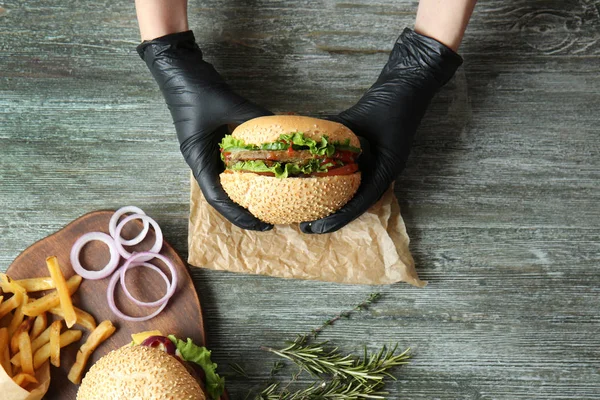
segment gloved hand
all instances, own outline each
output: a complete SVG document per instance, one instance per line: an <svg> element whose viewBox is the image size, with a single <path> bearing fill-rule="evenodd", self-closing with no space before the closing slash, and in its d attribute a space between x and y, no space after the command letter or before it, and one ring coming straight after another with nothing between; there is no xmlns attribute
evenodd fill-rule
<svg viewBox="0 0 600 400"><path fill-rule="evenodd" d="M202 53L191 31L168 35L140 44L137 49L140 56L144 60L158 84L169 108L175 125L181 151L187 163L190 167L207 201L228 220L241 228L261 231L270 230L272 226L257 219L246 209L232 202L220 185L219 174L225 169L220 158L219 143L228 132L227 124L240 124L253 118L273 113L245 99L232 91L212 65L204 61Z"/></svg>
<svg viewBox="0 0 600 400"><path fill-rule="evenodd" d="M355 105L331 119L344 124L360 137L363 152L359 159L359 164L362 176L361 184L356 194L344 207L334 214L316 221L303 223L299 226L304 233L328 233L338 230L362 214L380 198L403 169L409 154L412 141L418 126L433 96L453 75L462 62L462 58L449 48L433 39L416 33L406 28L397 41L386 65L375 83Z"/></svg>

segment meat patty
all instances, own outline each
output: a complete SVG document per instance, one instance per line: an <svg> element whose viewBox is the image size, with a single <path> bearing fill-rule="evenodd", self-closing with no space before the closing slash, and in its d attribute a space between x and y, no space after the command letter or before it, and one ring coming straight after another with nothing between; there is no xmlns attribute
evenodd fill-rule
<svg viewBox="0 0 600 400"><path fill-rule="evenodd" d="M244 150L240 151L233 151L224 155L225 161L228 166L240 161L256 160L275 161L282 163L297 163L301 164L306 161L315 158L320 158L306 150L291 151L285 150L279 150L275 151L269 150Z"/></svg>

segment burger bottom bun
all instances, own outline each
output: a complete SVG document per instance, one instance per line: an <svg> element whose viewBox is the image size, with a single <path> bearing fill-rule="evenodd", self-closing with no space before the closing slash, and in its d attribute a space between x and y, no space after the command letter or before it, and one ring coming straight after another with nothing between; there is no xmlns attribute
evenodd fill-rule
<svg viewBox="0 0 600 400"><path fill-rule="evenodd" d="M234 202L246 208L255 216L262 221L273 224L290 224L316 220L327 216L337 211L353 197L359 187L361 179L360 172L349 175L343 175L320 177L296 178L286 178L282 179L248 172L225 172L220 175L220 180L224 190Z"/></svg>
<svg viewBox="0 0 600 400"><path fill-rule="evenodd" d="M183 365L174 357L158 349L138 345L122 347L109 353L96 362L90 369L83 379L77 394L77 400L113 399L144 400L170 399L175 400L206 400L205 396L197 381L191 376Z"/></svg>

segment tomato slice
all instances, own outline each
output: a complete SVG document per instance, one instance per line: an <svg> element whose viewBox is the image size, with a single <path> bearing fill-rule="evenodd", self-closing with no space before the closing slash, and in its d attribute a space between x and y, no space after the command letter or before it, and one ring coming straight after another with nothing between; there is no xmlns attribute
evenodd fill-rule
<svg viewBox="0 0 600 400"><path fill-rule="evenodd" d="M358 165L355 163L350 163L352 164L348 164L341 167L329 169L327 172L317 173L311 174L314 176L321 177L328 176L343 175L347 175L352 174L358 171Z"/></svg>
<svg viewBox="0 0 600 400"><path fill-rule="evenodd" d="M332 156L332 158L340 160L346 164L354 163L356 158L359 154L354 152L341 150L342 151L336 151Z"/></svg>

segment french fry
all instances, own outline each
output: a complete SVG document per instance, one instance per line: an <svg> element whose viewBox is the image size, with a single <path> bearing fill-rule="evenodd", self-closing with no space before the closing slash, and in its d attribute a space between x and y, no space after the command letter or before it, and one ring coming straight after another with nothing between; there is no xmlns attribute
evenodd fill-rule
<svg viewBox="0 0 600 400"><path fill-rule="evenodd" d="M81 383L82 374L88 360L91 355L99 345L107 339L114 333L116 329L109 319L100 323L95 330L92 331L84 344L82 345L77 353L76 360L68 374L68 378L72 383L79 384Z"/></svg>
<svg viewBox="0 0 600 400"><path fill-rule="evenodd" d="M60 269L57 257L51 256L46 259L47 267L56 287L56 291L58 292L60 306L63 310L65 322L67 327L70 328L76 323L77 319L71 298L71 294L66 284L66 281Z"/></svg>
<svg viewBox="0 0 600 400"><path fill-rule="evenodd" d="M35 375L33 360L33 356L31 348L31 343L29 335L27 331L24 331L19 334L19 351L21 355L21 366L22 372L31 375Z"/></svg>
<svg viewBox="0 0 600 400"><path fill-rule="evenodd" d="M96 328L97 324L94 317L90 314L85 311L75 307L74 308L77 319L76 325L77 324L83 327L89 331L93 331ZM48 311L53 314L64 318L64 313L60 307L54 307Z"/></svg>
<svg viewBox="0 0 600 400"><path fill-rule="evenodd" d="M39 349L50 342L50 327L46 328L38 337L31 342L32 353L35 353ZM16 353L9 361L16 367L20 367L21 363L20 354Z"/></svg>
<svg viewBox="0 0 600 400"><path fill-rule="evenodd" d="M23 307L23 313L28 316L37 316L44 312L48 311L51 308L59 306L60 300L58 292L54 291L29 303ZM78 275L74 275L65 282L68 289L68 292L71 296L78 288L82 281L82 277Z"/></svg>
<svg viewBox="0 0 600 400"><path fill-rule="evenodd" d="M56 367L60 367L60 335L62 324L62 320L58 320L53 322L50 326L50 338L49 342L50 346L50 363Z"/></svg>
<svg viewBox="0 0 600 400"><path fill-rule="evenodd" d="M14 282L24 288L26 292L35 292L53 289L56 287L51 277L41 277L39 278L30 278L26 279L16 280Z"/></svg>
<svg viewBox="0 0 600 400"><path fill-rule="evenodd" d="M26 293L25 289L22 286L12 279L7 275L3 273L0 273L0 288L3 292L8 293L14 293L18 292L22 294Z"/></svg>
<svg viewBox="0 0 600 400"><path fill-rule="evenodd" d="M10 349L12 354L17 353L19 350L20 339L20 335L24 332L28 333L31 327L32 323L33 323L31 319L27 319L21 323L13 334L11 338Z"/></svg>
<svg viewBox="0 0 600 400"><path fill-rule="evenodd" d="M34 369L38 369L44 362L50 358L50 343L47 343L39 349L34 353L33 359L33 363ZM82 331L78 330L67 330L60 335L60 349L80 339L82 335Z"/></svg>
<svg viewBox="0 0 600 400"><path fill-rule="evenodd" d="M0 319L2 318L10 312L21 305L23 294L22 292L16 291L9 299L5 301L0 304Z"/></svg>
<svg viewBox="0 0 600 400"><path fill-rule="evenodd" d="M24 373L19 373L12 378L15 383L20 386L24 388L25 387L30 383L38 383L37 378L36 380L35 376Z"/></svg>
<svg viewBox="0 0 600 400"><path fill-rule="evenodd" d="M5 274L0 274L0 294L0 319L6 328L0 328L0 366L6 370L9 376L13 376L16 383L24 388L31 383L37 383L35 373L49 358L52 365L59 367L61 363L61 349L81 339L83 335L81 330L69 329L61 333L62 320L55 321L48 326L48 312L64 319L68 329L76 323L90 332L88 338L78 351L75 362L70 369L68 377L72 382L79 384L88 361L93 352L117 330L109 320L97 324L93 316L87 312L74 306L71 297L78 290L83 278L77 274L66 280L61 271L56 257L48 257L46 261L50 277L13 280ZM28 293L50 290L53 291L39 298L30 298ZM6 293L13 293L6 301Z"/></svg>
<svg viewBox="0 0 600 400"><path fill-rule="evenodd" d="M0 327L6 327L3 325L2 324L5 320L2 318L0 318ZM1 307L4 297L4 296L0 296L0 305Z"/></svg>
<svg viewBox="0 0 600 400"><path fill-rule="evenodd" d="M47 315L45 312L35 317L35 318L30 334L30 336L33 342L47 327Z"/></svg>
<svg viewBox="0 0 600 400"><path fill-rule="evenodd" d="M4 273L0 273L0 289L4 292L9 292L11 291L7 288L10 286L8 286L11 279Z"/></svg>
<svg viewBox="0 0 600 400"><path fill-rule="evenodd" d="M32 352L36 351L50 341L50 327L47 327L37 338L32 341Z"/></svg>
<svg viewBox="0 0 600 400"><path fill-rule="evenodd" d="M12 368L11 364L9 360L10 356L9 349L9 341L10 341L7 328L0 328L0 366L7 372L8 376L12 376Z"/></svg>
<svg viewBox="0 0 600 400"><path fill-rule="evenodd" d="M28 303L29 298L27 294L22 295L21 304L15 309L14 314L8 327L9 335L12 336L19 326L20 326L24 319L24 315L22 311L23 307Z"/></svg>

